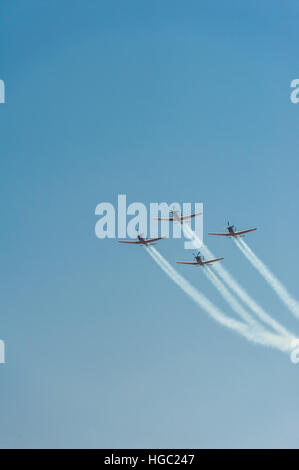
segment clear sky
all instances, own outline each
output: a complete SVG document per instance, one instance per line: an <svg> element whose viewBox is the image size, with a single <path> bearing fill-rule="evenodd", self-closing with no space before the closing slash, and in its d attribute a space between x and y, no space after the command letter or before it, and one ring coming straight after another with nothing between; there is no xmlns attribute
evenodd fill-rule
<svg viewBox="0 0 299 470"><path fill-rule="evenodd" d="M1 297L0 336L5 342L7 364L0 366L0 447L299 447L299 365L293 365L287 355L251 343L215 323L166 277L144 250L95 238L95 206L102 201L116 203L118 194L126 194L129 202L203 202L205 242L209 231L221 231L228 219L242 229L257 225L258 231L248 236L247 241L296 297L298 293L298 240L299 106L290 102L290 81L299 77L298 44L299 5L297 1L170 1L22 0L15 2L2 0L0 10L1 51L0 76L6 84L6 103L0 105L1 135L1 234ZM208 244L216 255L225 257L224 264L266 310L299 335L299 326L229 239L211 239ZM226 313L232 313L200 271L181 265L178 270ZM171 262L191 256L178 239L161 242L159 250Z"/></svg>

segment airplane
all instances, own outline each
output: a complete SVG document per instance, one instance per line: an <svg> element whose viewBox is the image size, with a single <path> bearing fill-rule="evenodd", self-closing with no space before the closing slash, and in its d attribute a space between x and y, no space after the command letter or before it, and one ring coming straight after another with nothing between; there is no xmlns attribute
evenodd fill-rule
<svg viewBox="0 0 299 470"><path fill-rule="evenodd" d="M234 225L230 225L228 221L227 227L226 228L228 232L226 233L208 233L208 235L214 235L231 237L236 238L245 236L244 235L244 234L257 230L256 228L253 228L241 231L237 231L236 227Z"/></svg>
<svg viewBox="0 0 299 470"><path fill-rule="evenodd" d="M204 257L198 252L197 254L193 253L193 255L195 260L196 261L192 262L176 261L176 263L181 264L194 265L198 266L202 266L213 263L214 262L219 261L225 259L222 257L223 258L218 258L206 261L204 261Z"/></svg>
<svg viewBox="0 0 299 470"><path fill-rule="evenodd" d="M138 233L137 236L137 240L135 241L130 241L118 240L119 243L134 244L142 246L149 246L154 245L157 243L153 243L166 238L164 237L154 238L150 239L146 239L142 236L143 235Z"/></svg>
<svg viewBox="0 0 299 470"><path fill-rule="evenodd" d="M170 218L154 217L154 220L170 221L174 222L178 222L182 224L184 220L192 218L203 214L200 212L186 216L181 216L178 211L174 210L170 210L169 212L170 214Z"/></svg>

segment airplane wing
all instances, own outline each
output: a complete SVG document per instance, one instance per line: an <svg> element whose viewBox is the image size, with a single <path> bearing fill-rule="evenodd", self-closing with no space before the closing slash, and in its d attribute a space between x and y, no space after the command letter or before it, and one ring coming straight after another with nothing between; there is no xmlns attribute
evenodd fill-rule
<svg viewBox="0 0 299 470"><path fill-rule="evenodd" d="M208 233L208 235L212 235L223 236L232 236L232 234L228 233Z"/></svg>
<svg viewBox="0 0 299 470"><path fill-rule="evenodd" d="M194 265L199 265L199 263L195 262L189 262L177 261L175 262L179 264Z"/></svg>
<svg viewBox="0 0 299 470"><path fill-rule="evenodd" d="M158 218L155 217L152 219L157 220L171 221L175 220L172 218L164 218L156 217Z"/></svg>
<svg viewBox="0 0 299 470"><path fill-rule="evenodd" d="M203 215L202 214L201 212L193 214L186 216L184 216L180 217L180 220L183 220L195 217L199 215Z"/></svg>
<svg viewBox="0 0 299 470"><path fill-rule="evenodd" d="M146 243L150 243L164 239L166 237L158 237L160 238L145 239L144 242Z"/></svg>
<svg viewBox="0 0 299 470"><path fill-rule="evenodd" d="M157 220L174 221L174 220L177 221L189 219L202 214L201 212L193 214L186 216L178 216L174 218L175 217L169 218L160 218L162 217L155 218L155 217L152 219Z"/></svg>
<svg viewBox="0 0 299 470"><path fill-rule="evenodd" d="M257 230L256 228L253 228L251 229L240 231L235 232L235 235L238 235L236 236L251 232Z"/></svg>
<svg viewBox="0 0 299 470"><path fill-rule="evenodd" d="M213 260L203 261L202 263L203 265L212 263L218 261L225 259L222 257L223 258L211 259Z"/></svg>
<svg viewBox="0 0 299 470"><path fill-rule="evenodd" d="M141 242L137 241L126 241L118 240L119 243L135 244L139 244Z"/></svg>

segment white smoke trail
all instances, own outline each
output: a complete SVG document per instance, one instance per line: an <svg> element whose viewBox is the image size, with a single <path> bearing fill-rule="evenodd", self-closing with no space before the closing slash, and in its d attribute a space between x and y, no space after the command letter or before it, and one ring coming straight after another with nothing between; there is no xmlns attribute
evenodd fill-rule
<svg viewBox="0 0 299 470"><path fill-rule="evenodd" d="M280 336L260 330L256 332L251 330L248 326L225 315L204 296L201 292L196 289L184 278L180 275L175 270L154 247L151 246L146 248L150 255L161 268L168 276L171 279L188 295L193 299L193 301L209 314L215 321L237 332L245 337L250 341L275 348L288 353L291 349L290 343L293 338L284 338Z"/></svg>
<svg viewBox="0 0 299 470"><path fill-rule="evenodd" d="M216 272L231 289L251 310L256 316L266 324L270 326L277 332L287 337L292 337L291 333L285 328L277 321L264 311L262 307L258 305L256 301L252 299L246 291L220 263L217 263L213 266ZM188 225L183 225L184 230L188 237L193 238L197 244L202 244L201 249L205 256L211 258L215 258L214 254L201 242L195 233L191 229Z"/></svg>
<svg viewBox="0 0 299 470"><path fill-rule="evenodd" d="M244 240L239 239L234 241L238 247L251 263L260 273L272 288L281 300L296 317L299 318L299 305L297 301L291 295L278 279L272 273L269 269L253 252L246 243Z"/></svg>
<svg viewBox="0 0 299 470"><path fill-rule="evenodd" d="M206 276L212 283L227 302L238 315L245 320L247 324L261 328L261 324L257 321L250 315L236 298L228 289L225 285L213 271L213 267L203 267L203 271Z"/></svg>

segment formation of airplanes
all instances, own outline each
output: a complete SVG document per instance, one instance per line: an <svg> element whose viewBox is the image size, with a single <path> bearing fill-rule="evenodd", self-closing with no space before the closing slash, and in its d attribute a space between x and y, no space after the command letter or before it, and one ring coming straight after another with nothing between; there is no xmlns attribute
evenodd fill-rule
<svg viewBox="0 0 299 470"><path fill-rule="evenodd" d="M226 233L219 233L211 232L207 235L225 236L223 237L233 238L244 237L248 233L256 230L256 228L252 228L244 230L238 231L236 227L228 222L226 228ZM209 260L205 260L203 256L198 252L193 254L194 260L190 262L186 261L176 261L176 263L181 264L197 266L203 267L207 265L211 265L215 262L225 259L222 257ZM155 245L157 241L164 239L166 237L150 238L144 238L141 234L137 234L137 240L132 241L120 240L119 239L119 243L133 244L143 246L148 246ZM181 216L178 211L170 210L169 218L163 218L159 217L153 219L157 220L177 222L183 224L185 220L201 215L201 213L196 213L186 216Z"/></svg>

